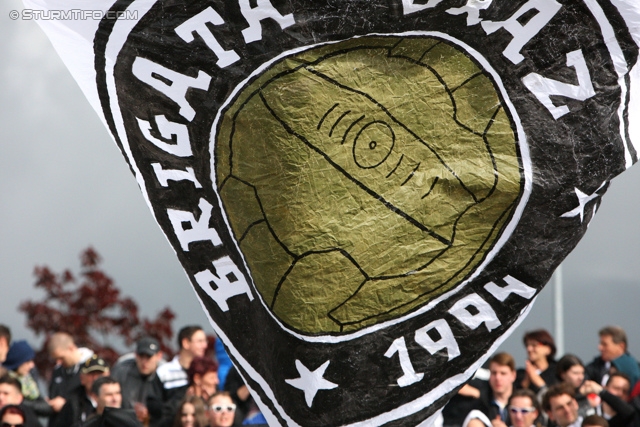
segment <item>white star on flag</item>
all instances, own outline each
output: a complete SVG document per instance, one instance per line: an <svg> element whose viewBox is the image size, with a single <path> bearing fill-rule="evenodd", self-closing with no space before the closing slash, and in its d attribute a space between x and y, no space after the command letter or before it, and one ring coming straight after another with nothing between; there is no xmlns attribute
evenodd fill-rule
<svg viewBox="0 0 640 427"><path fill-rule="evenodd" d="M561 215L561 217L574 217L579 215L582 223L583 221L585 208L588 203L593 200L601 196L597 192L605 186L606 182L603 182L593 193L589 195L583 192L577 188L574 188L578 201L579 205L572 210ZM595 208L594 211L595 214Z"/></svg>
<svg viewBox="0 0 640 427"><path fill-rule="evenodd" d="M311 371L298 360L294 361L300 377L295 379L286 379L285 382L298 389L303 391L305 395L305 400L308 406L311 407L315 396L319 390L329 390L338 387L338 385L323 378L324 373L329 365L330 361L327 361L314 371Z"/></svg>

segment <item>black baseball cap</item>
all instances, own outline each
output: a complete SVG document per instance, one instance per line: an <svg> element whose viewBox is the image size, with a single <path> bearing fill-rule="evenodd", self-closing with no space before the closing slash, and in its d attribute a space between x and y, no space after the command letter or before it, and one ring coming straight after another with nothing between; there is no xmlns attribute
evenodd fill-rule
<svg viewBox="0 0 640 427"><path fill-rule="evenodd" d="M152 356L156 354L160 351L160 347L159 342L155 339L151 337L143 337L136 342L136 354L143 355Z"/></svg>

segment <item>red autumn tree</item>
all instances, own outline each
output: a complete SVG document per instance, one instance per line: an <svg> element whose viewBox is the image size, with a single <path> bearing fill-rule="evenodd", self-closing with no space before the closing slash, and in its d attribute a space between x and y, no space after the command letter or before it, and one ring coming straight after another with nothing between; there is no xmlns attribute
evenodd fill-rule
<svg viewBox="0 0 640 427"><path fill-rule="evenodd" d="M44 290L46 296L40 301L27 300L21 303L20 310L27 315L27 325L36 335L45 337L42 349L37 352L35 362L40 372L47 377L54 365L47 355L48 338L55 332L67 332L73 337L78 346L87 346L112 365L120 354L108 341L113 338L131 347L136 340L145 335L150 335L158 339L165 354L170 356L173 352L170 343L173 333L172 325L175 315L167 306L153 320L140 317L138 306L131 298L122 296L120 291L113 281L101 268L101 257L94 249L88 248L80 254L80 271L77 277L67 269L59 275L47 267L36 267L34 273L36 277L35 287Z"/></svg>

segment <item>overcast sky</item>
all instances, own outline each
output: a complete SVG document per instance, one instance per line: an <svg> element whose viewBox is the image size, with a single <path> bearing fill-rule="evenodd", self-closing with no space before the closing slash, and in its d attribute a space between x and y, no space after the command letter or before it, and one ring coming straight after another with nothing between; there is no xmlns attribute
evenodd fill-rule
<svg viewBox="0 0 640 427"><path fill-rule="evenodd" d="M178 261L147 207L123 157L35 21L10 20L10 11L24 8L19 0L3 0L0 4L0 136L2 143L0 162L0 322L10 325L16 338L26 338L35 345L39 343L25 326L25 316L16 309L21 300L42 297L34 288L33 268L38 265L48 265L58 272L67 267L77 271L79 253L90 244L104 257L104 267L124 293L137 300L143 315L153 316L168 304L177 314L176 329L188 323L207 324L207 320ZM614 180L586 236L563 265L565 313L565 349L589 360L597 353L597 330L605 324L623 325L629 335L631 352L640 357L639 287L638 271L640 264L640 166L636 166ZM541 294L530 315L501 349L514 353L520 365L525 362L520 336L526 330L543 327L553 332L553 288L550 284Z"/></svg>

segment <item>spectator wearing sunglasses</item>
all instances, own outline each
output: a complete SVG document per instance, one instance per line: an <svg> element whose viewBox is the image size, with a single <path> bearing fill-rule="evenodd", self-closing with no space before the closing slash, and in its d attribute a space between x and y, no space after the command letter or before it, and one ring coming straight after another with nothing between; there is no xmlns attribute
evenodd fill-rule
<svg viewBox="0 0 640 427"><path fill-rule="evenodd" d="M5 405L0 412L0 427L25 427L25 415L23 411L19 406L15 405Z"/></svg>
<svg viewBox="0 0 640 427"><path fill-rule="evenodd" d="M208 400L209 410L208 410L210 425L209 427L231 427L234 423L236 406L228 392L219 392L212 395Z"/></svg>
<svg viewBox="0 0 640 427"><path fill-rule="evenodd" d="M512 427L530 427L539 425L537 422L541 412L536 395L531 390L525 389L521 389L513 392L509 400L508 408L511 424Z"/></svg>
<svg viewBox="0 0 640 427"><path fill-rule="evenodd" d="M226 378L225 388L222 390L229 392L233 402L237 405L235 413L235 424L240 425L246 417L251 415L250 413L254 407L257 412L257 407L249 391L242 378L235 367L232 367L229 371Z"/></svg>

